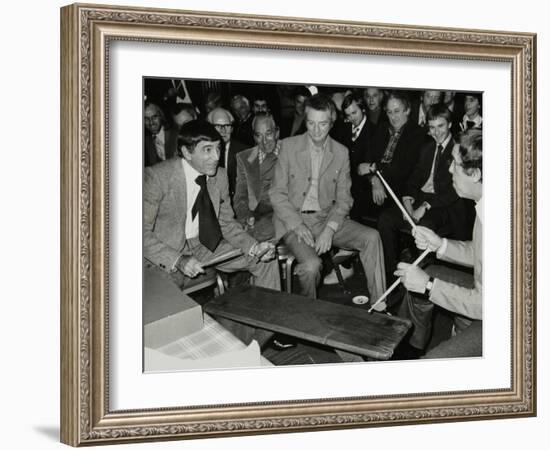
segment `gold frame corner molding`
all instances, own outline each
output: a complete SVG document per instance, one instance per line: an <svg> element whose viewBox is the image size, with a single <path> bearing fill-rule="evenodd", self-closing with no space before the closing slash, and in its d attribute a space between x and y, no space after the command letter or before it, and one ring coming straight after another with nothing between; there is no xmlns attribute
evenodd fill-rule
<svg viewBox="0 0 550 450"><path fill-rule="evenodd" d="M75 4L61 8L61 361L61 441L73 446L158 440L322 430L332 429L532 416L536 414L536 36L531 33L443 28L220 13ZM108 196L107 101L109 44L116 40L168 43L188 43L271 49L441 58L508 62L511 68L512 128L511 137L512 170L511 279L511 387L504 389L329 399L300 400L127 411L111 411L109 407L108 360Z"/></svg>

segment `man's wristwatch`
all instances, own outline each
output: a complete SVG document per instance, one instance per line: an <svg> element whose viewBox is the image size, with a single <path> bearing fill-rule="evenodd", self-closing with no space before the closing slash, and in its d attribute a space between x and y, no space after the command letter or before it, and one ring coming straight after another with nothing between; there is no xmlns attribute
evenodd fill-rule
<svg viewBox="0 0 550 450"><path fill-rule="evenodd" d="M425 287L425 294L429 296L431 293L432 288L433 290L434 281L435 281L434 277L430 277Z"/></svg>

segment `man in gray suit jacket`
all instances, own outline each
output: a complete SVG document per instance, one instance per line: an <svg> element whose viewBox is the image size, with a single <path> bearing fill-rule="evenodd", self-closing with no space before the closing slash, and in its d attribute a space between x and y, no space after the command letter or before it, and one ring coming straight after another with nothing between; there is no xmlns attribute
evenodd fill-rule
<svg viewBox="0 0 550 450"><path fill-rule="evenodd" d="M279 290L280 281L277 261L273 261L274 246L267 242L260 243L246 233L234 217L228 194L228 182L225 170L218 167L220 136L213 126L204 122L192 121L183 125L178 136L178 151L182 157L162 162L145 169L143 196L144 232L144 257L158 267L173 274L180 270L186 277L193 278L204 271L202 264L234 248L242 249L243 256L219 265L217 269L228 272L247 270L256 278L256 285Z"/></svg>
<svg viewBox="0 0 550 450"><path fill-rule="evenodd" d="M367 286L371 296L377 298L385 291L385 275L382 243L377 231L352 221L348 217L353 202L350 192L351 181L348 150L342 145L330 138L329 133L336 116L335 106L331 99L321 94L316 94L306 100L306 133L283 140L270 191L270 197L274 212L275 238L284 237L284 241L298 261L296 269L303 295L315 298L317 286L320 280L321 264L320 255L328 251L334 245L340 248L360 251L360 256L367 280Z"/></svg>
<svg viewBox="0 0 550 450"><path fill-rule="evenodd" d="M472 241L459 241L443 239L427 227L417 226L415 233L415 242L420 249L429 249L436 252L438 258L474 268L473 278L469 275L446 267L435 265L428 267L425 271L409 264L399 263L395 275L399 276L404 286L414 294L406 294L403 314L413 321L414 331L409 344L418 349L424 349L430 337L432 313L435 304L455 314L455 336L441 343L426 354L426 358L462 357L481 356L482 352L482 224L483 220L482 183L482 131L472 129L461 134L457 145L453 148L453 161L449 169L452 175L453 184L458 196L476 201L476 216Z"/></svg>
<svg viewBox="0 0 550 450"><path fill-rule="evenodd" d="M260 240L274 239L273 210L269 196L269 193L280 148L279 131L272 116L268 113L261 112L256 114L252 124L256 146L237 154L237 174L235 195L233 201L234 208L238 221L242 223L251 235Z"/></svg>

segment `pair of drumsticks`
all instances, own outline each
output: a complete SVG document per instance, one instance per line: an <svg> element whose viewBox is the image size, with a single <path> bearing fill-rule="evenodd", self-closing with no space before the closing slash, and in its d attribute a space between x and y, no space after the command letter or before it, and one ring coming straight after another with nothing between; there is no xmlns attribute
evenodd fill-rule
<svg viewBox="0 0 550 450"><path fill-rule="evenodd" d="M380 172L376 169L376 174L380 179L388 192L403 214L404 218L409 222L414 232L417 226L395 194ZM373 309L379 304L398 286L400 282L400 278L398 278L376 301L368 310L368 313L372 313ZM430 251L428 247L412 264L412 266L418 265L425 257Z"/></svg>

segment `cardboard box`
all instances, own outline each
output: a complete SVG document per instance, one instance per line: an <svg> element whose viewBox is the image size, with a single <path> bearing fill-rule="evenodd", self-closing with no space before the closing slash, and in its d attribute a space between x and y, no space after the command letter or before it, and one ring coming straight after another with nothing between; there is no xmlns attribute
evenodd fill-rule
<svg viewBox="0 0 550 450"><path fill-rule="evenodd" d="M172 280L170 275L154 266L145 265L143 273L143 312L144 346L154 349L162 346L203 329L203 315L201 306L188 296L182 292Z"/></svg>

